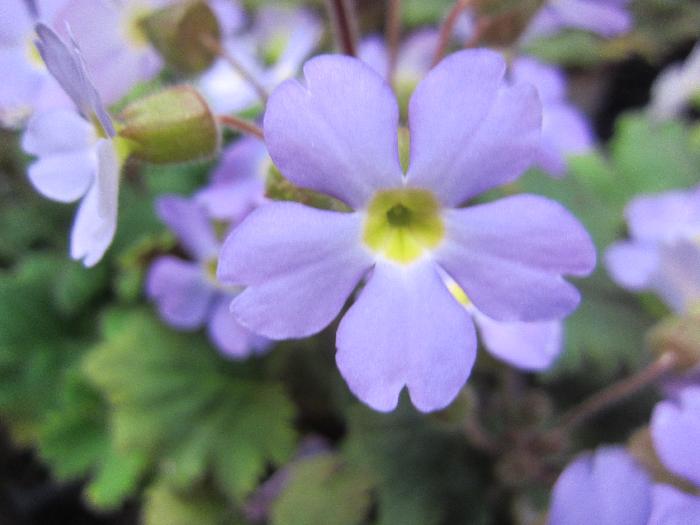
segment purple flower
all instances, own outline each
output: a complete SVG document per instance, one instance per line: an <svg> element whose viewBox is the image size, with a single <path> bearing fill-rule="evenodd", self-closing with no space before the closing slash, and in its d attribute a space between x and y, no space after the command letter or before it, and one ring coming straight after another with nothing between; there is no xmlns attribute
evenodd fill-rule
<svg viewBox="0 0 700 525"><path fill-rule="evenodd" d="M162 256L155 260L149 271L146 282L147 296L156 303L161 318L170 325L181 330L197 330L206 324L210 340L225 355L235 358L244 358L255 352L266 350L269 345L268 341L253 334L237 323L229 311L229 305L237 290L225 287L218 283L215 276L217 258L220 246L211 223L202 209L192 200L174 196L167 196L159 199L156 204L157 213L161 219L177 236L183 248L192 260L186 260L172 256Z"/></svg>
<svg viewBox="0 0 700 525"><path fill-rule="evenodd" d="M34 45L35 37L34 26L36 16L47 21L67 0L41 0L35 4L36 13L32 13L33 9L26 0L4 0L0 5L0 69L3 73L3 81L0 85L0 122L13 125L27 116L35 109L46 109L67 104L66 98L61 97L61 91L46 68Z"/></svg>
<svg viewBox="0 0 700 525"><path fill-rule="evenodd" d="M537 89L542 105L542 132L540 148L535 164L553 176L564 176L567 168L566 157L582 154L592 149L594 142L593 135L586 117L566 99L566 79L560 70L531 58L523 57L515 60L510 70L510 81L516 84L529 83ZM399 50L394 80L399 100L403 103L407 103L411 93L430 69L439 36L436 31L424 30L409 37ZM371 37L363 41L359 48L359 57L385 78L388 79L388 52L381 37Z"/></svg>
<svg viewBox="0 0 700 525"><path fill-rule="evenodd" d="M72 110L55 110L37 114L29 122L22 141L23 150L39 158L29 168L29 179L41 194L50 199L62 202L72 202L82 198L72 230L70 252L72 257L83 261L87 267L97 263L111 243L116 229L120 163L113 125L88 75L79 50L74 42L69 48L48 26L39 23L36 28L39 39L36 44L48 69L78 108L80 115Z"/></svg>
<svg viewBox="0 0 700 525"><path fill-rule="evenodd" d="M657 195L637 197L626 208L626 217L630 233L631 240L616 242L608 248L605 258L607 268L611 276L620 286L633 291L650 290L656 293L674 310L680 312L687 311L700 297L700 250L696 241L700 231L700 187L685 191L671 191Z"/></svg>
<svg viewBox="0 0 700 525"><path fill-rule="evenodd" d="M315 15L306 10L275 7L264 7L258 11L254 26L249 34L231 36L224 43L226 51L265 89L271 90L283 81L296 75L303 62L319 43L322 35L322 25ZM235 70L227 60L221 58L200 78L199 87L217 113L239 112L254 107L259 101L258 95L250 83Z"/></svg>
<svg viewBox="0 0 700 525"><path fill-rule="evenodd" d="M650 519L645 525L689 525L700 523L700 497L697 495L688 494L668 485L656 485L653 489L653 508Z"/></svg>
<svg viewBox="0 0 700 525"><path fill-rule="evenodd" d="M651 429L654 446L659 457L664 464L671 472L688 480L700 488L700 450L698 446L700 439L700 386L685 388L679 395L678 400L666 400L658 403L654 410L651 423Z"/></svg>
<svg viewBox="0 0 700 525"><path fill-rule="evenodd" d="M652 481L644 470L621 446L600 447L594 454L586 453L580 456L567 467L556 482L553 490L549 516L549 525L646 525L651 512Z"/></svg>
<svg viewBox="0 0 700 525"><path fill-rule="evenodd" d="M269 169L272 163L264 143L256 138L246 137L229 145L223 152L218 165L212 175L212 179L209 185L198 192L195 198L199 204L203 206L212 218L238 223L251 211L265 201L265 180Z"/></svg>
<svg viewBox="0 0 700 525"><path fill-rule="evenodd" d="M445 282L455 298L467 308L478 330L483 347L495 357L521 369L531 371L539 371L549 368L556 358L560 355L563 348L563 322L558 320L539 322L505 322L494 320L477 310L461 288L449 277L444 277Z"/></svg>
<svg viewBox="0 0 700 525"><path fill-rule="evenodd" d="M324 211L293 203L267 203L256 210L228 237L221 254L219 280L248 287L232 302L232 311L245 327L274 339L306 337L323 329L336 317L359 282L368 275L366 284L338 328L336 361L352 392L373 408L387 412L396 406L401 389L406 386L416 407L427 412L448 405L466 381L475 358L475 331L469 315L450 293L442 280L443 271L456 281L481 313L500 321L545 321L563 318L578 306L579 292L562 278L562 274L587 275L595 265L595 248L582 226L561 205L534 195L522 195L461 209L460 204L490 189L514 181L534 160L539 139L540 107L533 87L506 84L504 59L489 50L468 50L452 55L431 71L416 89L410 103L411 155L409 172L403 175L398 156L398 104L385 80L359 60L342 56L322 56L309 61L304 68L306 87L293 79L282 84L269 99L264 125L268 149L275 164L293 184L336 197L355 210L351 213Z"/></svg>
<svg viewBox="0 0 700 525"><path fill-rule="evenodd" d="M681 477L695 485L700 490L700 451L697 446L700 439L700 386L689 386L682 390L676 398L663 401L656 405L651 419L651 432L656 454L667 469L674 474ZM649 525L668 525L700 522L700 492L693 494L686 494L671 486L661 485L654 488L654 510Z"/></svg>
<svg viewBox="0 0 700 525"><path fill-rule="evenodd" d="M536 162L537 166L554 176L564 176L567 168L567 157L586 153L592 149L594 142L593 135L586 117L566 99L566 79L560 70L531 58L521 57L514 61L511 71L513 81L517 83L530 83L536 87L542 103L542 136L540 150Z"/></svg>
<svg viewBox="0 0 700 525"><path fill-rule="evenodd" d="M579 29L596 33L604 37L613 37L628 32L632 27L632 18L627 9L628 0L548 0L536 15L524 35L523 40L551 35L568 28Z"/></svg>
<svg viewBox="0 0 700 525"><path fill-rule="evenodd" d="M111 104L118 101L138 83L152 78L162 69L162 60L149 42L139 24L140 20L155 10L172 2L174 0L131 0L115 1L93 0L67 0L65 6L57 15L54 21L54 27L61 29L68 24L75 38L84 51L84 59L93 76L97 88L106 104Z"/></svg>
<svg viewBox="0 0 700 525"><path fill-rule="evenodd" d="M656 79L652 87L652 98L649 108L649 112L652 118L660 121L672 119L681 115L683 111L692 99L700 94L700 44L696 44L693 50L683 63L675 63L665 68Z"/></svg>

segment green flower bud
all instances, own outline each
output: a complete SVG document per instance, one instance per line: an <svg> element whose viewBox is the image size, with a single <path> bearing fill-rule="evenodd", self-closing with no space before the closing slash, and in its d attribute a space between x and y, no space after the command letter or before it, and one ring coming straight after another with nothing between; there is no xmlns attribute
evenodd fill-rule
<svg viewBox="0 0 700 525"><path fill-rule="evenodd" d="M220 41L221 33L217 18L206 2L188 0L160 9L143 19L142 26L145 33L152 44L159 52L168 64L183 73L192 74L200 72L208 68L216 58L216 52L212 48L212 44Z"/></svg>
<svg viewBox="0 0 700 525"><path fill-rule="evenodd" d="M120 137L129 140L131 145L130 151L132 156L143 161L159 164L167 164L194 161L212 157L219 150L220 134L216 119L202 96L190 86L176 86L131 103L123 111L121 115Z"/></svg>

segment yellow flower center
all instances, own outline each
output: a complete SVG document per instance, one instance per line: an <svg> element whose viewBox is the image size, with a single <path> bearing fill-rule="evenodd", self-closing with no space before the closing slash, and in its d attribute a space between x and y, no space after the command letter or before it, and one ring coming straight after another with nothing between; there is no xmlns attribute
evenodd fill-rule
<svg viewBox="0 0 700 525"><path fill-rule="evenodd" d="M363 238L366 245L374 251L393 261L405 264L411 263L422 256L425 251L436 248L444 238L445 229L440 214L440 206L433 194L425 190L407 188L378 192L372 200L368 208Z"/></svg>
<svg viewBox="0 0 700 525"><path fill-rule="evenodd" d="M153 10L144 5L132 2L132 4L125 6L122 17L122 30L124 35L131 46L137 49L147 47L149 44L148 37L143 25L143 20L151 14Z"/></svg>
<svg viewBox="0 0 700 525"><path fill-rule="evenodd" d="M470 306L471 302L469 298L461 287L454 281L450 280L447 287L450 292L457 301L465 307Z"/></svg>

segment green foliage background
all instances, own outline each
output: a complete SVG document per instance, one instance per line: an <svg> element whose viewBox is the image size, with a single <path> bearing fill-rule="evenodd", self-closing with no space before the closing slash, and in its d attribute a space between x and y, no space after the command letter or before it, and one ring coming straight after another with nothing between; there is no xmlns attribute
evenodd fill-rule
<svg viewBox="0 0 700 525"><path fill-rule="evenodd" d="M492 437L552 424L560 410L591 391L643 366L650 358L644 343L645 332L667 312L654 298L630 296L612 284L601 265L595 275L578 283L584 298L580 309L566 322L566 351L554 369L540 375L515 374L482 353L468 388L449 410L429 416L419 414L405 401L394 414L375 414L352 398L334 366L333 328L308 341L280 343L269 355L239 363L222 358L201 333L179 334L163 324L142 297L142 279L152 257L175 248L175 241L153 215L154 197L165 192L189 194L206 180L211 164L161 168L129 164L122 193L118 235L106 259L90 271L67 259L66 248L72 209L39 198L28 185L24 173L28 160L19 152L17 134L2 131L0 209L0 419L17 447L33 448L58 483L81 481L85 503L101 512L118 510L126 502L137 502L146 525L260 523L251 511L252 502L276 479L278 496L266 506L266 520L273 525L448 525L493 523L506 516L526 516L546 510L546 492L561 465L579 447L618 435L591 428L566 446L564 454L536 476L508 456L492 457L468 430L475 413ZM560 181L533 171L503 192L536 192L563 202L587 225L602 255L605 247L625 234L623 208L636 195L692 186L700 182L700 127L687 122L651 123L642 111L618 118L612 139L595 153L572 160L570 175ZM700 11L692 1L640 0L633 5L639 28L629 36L606 42L576 31L532 44L531 51L551 61L596 71L635 52L653 63L680 43L699 36ZM405 0L405 23L409 28L439 21L452 2ZM626 432L640 423L633 414L648 414L650 398L634 400L616 424ZM300 443L310 436L321 437L326 445L316 455L298 455Z"/></svg>

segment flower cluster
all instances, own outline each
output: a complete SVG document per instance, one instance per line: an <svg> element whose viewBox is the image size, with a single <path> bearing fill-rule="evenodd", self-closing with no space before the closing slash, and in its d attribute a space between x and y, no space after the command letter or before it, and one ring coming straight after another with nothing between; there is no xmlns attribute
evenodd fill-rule
<svg viewBox="0 0 700 525"><path fill-rule="evenodd" d="M298 343L276 348L278 341L331 337L331 370L347 396L380 413L395 411L404 393L423 421L439 422L494 459L494 475L509 494L529 483L551 483L574 452L573 427L637 388L656 382L664 396L650 411L646 447L607 445L577 456L554 483L548 519L552 525L665 525L700 522L700 314L700 186L692 182L620 190L615 179L621 140L606 155L565 69L531 53L550 36L574 29L573 37L611 39L634 30L628 0L551 0L527 3L458 1L437 26L414 28L402 38L399 2L389 2L385 38L377 34L358 35L350 2L328 2L342 54L332 52L322 16L315 8L266 5L251 12L232 0L4 0L0 10L0 64L7 77L0 89L0 123L21 133L20 146L29 157L26 179L37 192L51 201L78 204L69 240L71 259L119 273L113 296L149 302L155 326L184 341L177 358L191 364L186 332L202 332L217 364L201 368L219 379L235 369L238 383L230 388L217 380L193 406L210 407L214 393L230 392L238 405L276 406L292 421L286 398L277 405L279 365ZM560 357L574 353L583 367L598 325L631 319L617 312L637 307L654 361L636 375L558 418L559 403L538 394L558 392L556 378L531 374L551 370ZM256 494L235 510L277 523L268 505L293 483L296 470L311 456L325 481L343 463L324 437L260 485L216 463L214 480L239 494ZM698 92L698 46L683 66L673 66L656 81L650 106L641 116L651 137L680 114ZM195 441L162 461L176 478L210 479L196 469L217 461L222 448L217 425L235 417L212 409ZM140 222L128 211L145 194L153 229L134 235L123 215ZM262 479L269 455L279 466L285 454L261 453L237 436L242 449L263 466L249 477ZM570 331L572 315L593 289L600 297L580 314L595 319ZM326 408L293 420L313 435ZM467 402L497 381L500 391L482 396L489 416ZM254 383L266 373L276 382L258 398ZM424 415L445 409L458 399L456 414ZM690 149L698 136L698 128L682 137ZM600 248L606 267L584 282L594 272ZM309 403L295 389L288 405ZM116 233L134 237L125 252ZM521 465L530 477L513 483ZM138 294L124 291L135 277ZM191 413L187 402L172 413ZM614 311L610 321L595 309ZM161 398L156 387L143 398ZM104 300L97 292L83 302Z"/></svg>

